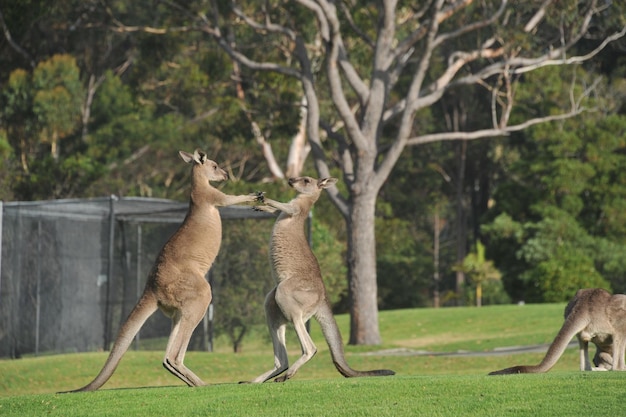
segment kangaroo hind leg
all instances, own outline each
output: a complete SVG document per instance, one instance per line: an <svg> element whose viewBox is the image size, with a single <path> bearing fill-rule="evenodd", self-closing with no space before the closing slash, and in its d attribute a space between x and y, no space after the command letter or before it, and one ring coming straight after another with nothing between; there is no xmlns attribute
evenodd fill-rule
<svg viewBox="0 0 626 417"><path fill-rule="evenodd" d="M286 330L287 320L278 306L275 299L275 288L267 296L265 302L265 310L268 327L272 339L274 354L274 367L268 371L260 375L250 382L257 383L262 383L283 373L288 369L288 359L285 334Z"/></svg>
<svg viewBox="0 0 626 417"><path fill-rule="evenodd" d="M310 360L316 353L317 349L306 328L304 319L300 316L293 319L293 324L301 345L302 356L296 360L293 365L288 368L285 374L275 379L276 382L283 382L293 377L301 366Z"/></svg>
<svg viewBox="0 0 626 417"><path fill-rule="evenodd" d="M193 332L206 313L210 300L210 296L208 299L199 299L185 305L183 309L174 313L172 317L172 328L166 349L163 366L174 375L190 386L201 386L206 385L200 378L184 365L184 359L187 348Z"/></svg>
<svg viewBox="0 0 626 417"><path fill-rule="evenodd" d="M579 345L580 369L580 371L591 371L592 367L591 363L589 359L588 348L588 341L583 339L579 333L577 336Z"/></svg>
<svg viewBox="0 0 626 417"><path fill-rule="evenodd" d="M626 344L626 338L622 335L616 336L613 339L613 365L612 369L616 371L622 371L626 370L625 356Z"/></svg>

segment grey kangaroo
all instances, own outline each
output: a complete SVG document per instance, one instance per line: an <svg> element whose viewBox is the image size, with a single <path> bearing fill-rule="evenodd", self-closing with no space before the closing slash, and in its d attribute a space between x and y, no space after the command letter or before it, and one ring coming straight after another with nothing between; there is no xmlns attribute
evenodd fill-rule
<svg viewBox="0 0 626 417"><path fill-rule="evenodd" d="M604 289L596 289L580 289L567 305L564 313L565 321L540 364L532 366L516 366L492 372L488 375L498 375L522 373L541 373L549 371L562 355L573 336L577 336L579 342L580 360L580 370L625 370L624 358L626 345L626 295L620 294L612 295ZM591 366L588 354L588 345L590 341L598 347L594 359L595 368Z"/></svg>
<svg viewBox="0 0 626 417"><path fill-rule="evenodd" d="M186 163L192 164L191 189L189 208L183 223L161 250L149 275L143 294L125 322L121 327L110 353L102 369L92 382L72 392L96 390L105 384L112 375L133 339L148 318L159 308L172 320L172 327L166 349L163 365L167 370L190 386L200 386L206 384L184 365L183 361L192 333L205 314L212 297L210 286L205 277L217 255L221 244L222 230L220 215L217 207L252 202L258 198L257 194L235 196L227 195L210 185L210 181L222 181L228 179L228 174L213 161L209 160L204 152L197 150L192 154L182 151L178 153Z"/></svg>
<svg viewBox="0 0 626 417"><path fill-rule="evenodd" d="M280 212L273 228L270 244L270 259L273 277L278 285L267 294L265 302L265 313L274 348L274 367L250 382L261 383L273 378L278 382L283 382L294 376L298 369L312 358L317 350L305 327L306 321L313 317L317 319L330 349L331 356L337 370L345 377L376 376L383 376L396 374L390 370L357 371L350 368L345 359L342 339L328 300L319 265L316 258L310 248L304 232L305 221L311 209L323 190L335 184L338 179L332 178L315 179L310 177L298 177L288 179L289 183L299 194L287 204L261 197L258 199L266 204L254 208L272 213ZM293 323L301 345L302 356L289 368L286 346L285 335L286 324Z"/></svg>

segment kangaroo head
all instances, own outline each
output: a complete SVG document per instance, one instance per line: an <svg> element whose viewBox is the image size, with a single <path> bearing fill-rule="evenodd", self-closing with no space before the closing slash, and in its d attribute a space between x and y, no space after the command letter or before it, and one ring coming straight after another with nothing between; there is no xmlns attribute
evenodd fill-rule
<svg viewBox="0 0 626 417"><path fill-rule="evenodd" d="M295 189L298 193L303 194L311 195L320 193L322 189L328 188L334 184L338 181L337 179L332 177L320 179L315 179L311 177L304 176L300 177L289 178L288 182L291 187Z"/></svg>
<svg viewBox="0 0 626 417"><path fill-rule="evenodd" d="M228 179L228 175L227 172L220 168L217 163L209 159L203 151L196 149L193 154L183 151L179 151L179 154L186 163L192 163L194 171L198 173L209 181L223 181Z"/></svg>

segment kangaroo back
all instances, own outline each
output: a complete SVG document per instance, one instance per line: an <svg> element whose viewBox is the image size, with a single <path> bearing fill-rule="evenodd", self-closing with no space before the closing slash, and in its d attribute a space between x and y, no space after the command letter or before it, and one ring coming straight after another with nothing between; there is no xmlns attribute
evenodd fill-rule
<svg viewBox="0 0 626 417"><path fill-rule="evenodd" d="M102 369L92 382L81 388L69 392L93 391L98 389L104 385L110 378L116 369L122 357L128 349L134 338L145 322L158 308L156 299L151 291L145 291L141 298L129 315L127 319L121 327L110 353Z"/></svg>
<svg viewBox="0 0 626 417"><path fill-rule="evenodd" d="M342 337L330 306L326 300L321 304L315 316L320 325L323 334L327 342L333 362L337 370L345 377L381 376L395 375L395 371L383 369L379 370L359 371L353 369L346 363Z"/></svg>

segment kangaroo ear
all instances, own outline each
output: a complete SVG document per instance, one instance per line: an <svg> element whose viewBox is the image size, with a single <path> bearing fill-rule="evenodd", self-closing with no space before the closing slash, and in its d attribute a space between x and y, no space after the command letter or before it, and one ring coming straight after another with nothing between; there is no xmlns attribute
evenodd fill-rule
<svg viewBox="0 0 626 417"><path fill-rule="evenodd" d="M196 149L193 157L195 161L199 164L204 164L207 160L207 155L202 150L198 149Z"/></svg>
<svg viewBox="0 0 626 417"><path fill-rule="evenodd" d="M191 163L204 164L207 160L207 156L204 152L199 149L196 149L193 154L183 151L179 151L179 154L183 160L187 163Z"/></svg>
<svg viewBox="0 0 626 417"><path fill-rule="evenodd" d="M192 163L194 160L194 155L184 151L179 151L179 154L182 159L187 163Z"/></svg>
<svg viewBox="0 0 626 417"><path fill-rule="evenodd" d="M330 177L329 178L325 178L321 179L318 180L318 187L321 188L328 188L333 185L338 181L336 178Z"/></svg>

